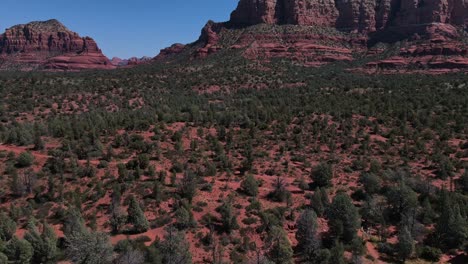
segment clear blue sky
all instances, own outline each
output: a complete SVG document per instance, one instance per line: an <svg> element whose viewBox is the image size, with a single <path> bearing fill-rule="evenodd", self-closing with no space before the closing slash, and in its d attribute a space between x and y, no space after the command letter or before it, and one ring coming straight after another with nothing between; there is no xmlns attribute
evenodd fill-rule
<svg viewBox="0 0 468 264"><path fill-rule="evenodd" d="M133 56L154 56L163 48L175 43L188 43L194 41L199 37L200 31L208 20L221 21L227 21L231 12L235 9L238 0L91 0L1 0L2 15L0 17L0 23L1 33L5 29L17 24L23 24L31 21L44 20L56 18L71 30L76 32L83 36L93 37L98 43L104 54L111 58L115 56L126 58Z"/></svg>

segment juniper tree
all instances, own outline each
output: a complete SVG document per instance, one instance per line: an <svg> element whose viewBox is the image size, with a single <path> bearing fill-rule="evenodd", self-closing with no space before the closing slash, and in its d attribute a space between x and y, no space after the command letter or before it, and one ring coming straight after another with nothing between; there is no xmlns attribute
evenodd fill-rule
<svg viewBox="0 0 468 264"><path fill-rule="evenodd" d="M401 259L403 262L407 259L411 257L415 249L414 240L409 229L405 226L400 228L400 232L398 238L397 251L398 255Z"/></svg>
<svg viewBox="0 0 468 264"><path fill-rule="evenodd" d="M250 196L255 197L258 195L258 183L254 177L254 176L250 174L246 176L246 177L241 183L241 190L246 194Z"/></svg>
<svg viewBox="0 0 468 264"><path fill-rule="evenodd" d="M17 226L15 222L5 213L0 213L0 240L7 241L11 239L15 233L16 231Z"/></svg>
<svg viewBox="0 0 468 264"><path fill-rule="evenodd" d="M192 170L187 170L184 174L184 176L181 181L178 187L179 191L179 192L183 198L186 198L189 202L191 204L193 199L195 196L197 192L197 184L198 182L196 174L191 171Z"/></svg>
<svg viewBox="0 0 468 264"><path fill-rule="evenodd" d="M132 195L129 200L129 206L127 211L128 217L127 222L128 220L128 223L132 224L134 228L134 231L140 233L147 231L149 228L149 224L144 213L135 197L135 196Z"/></svg>
<svg viewBox="0 0 468 264"><path fill-rule="evenodd" d="M184 233L178 231L172 227L166 228L166 233L164 236L164 240L156 242L154 246L156 247L160 254L161 262L164 264L192 264L192 257L190 251L190 247Z"/></svg>
<svg viewBox="0 0 468 264"><path fill-rule="evenodd" d="M28 225L28 231L25 235L25 239L31 244L34 250L33 262L38 263L49 263L53 261L56 256L57 252L57 238L54 231L51 227L46 224L43 224L42 233L39 233L38 229L32 220Z"/></svg>
<svg viewBox="0 0 468 264"><path fill-rule="evenodd" d="M298 246L300 249L304 260L311 261L315 260L320 254L321 244L321 240L319 235L317 231L318 226L317 221L317 216L315 212L311 210L306 210L301 214L296 223L297 228L296 235L295 235L298 242Z"/></svg>
<svg viewBox="0 0 468 264"><path fill-rule="evenodd" d="M335 241L335 245L333 247L330 251L330 258L329 263L338 264L345 264L344 252L344 248L342 243L338 241Z"/></svg>
<svg viewBox="0 0 468 264"><path fill-rule="evenodd" d="M232 203L230 198L227 198L229 199L225 202L219 207L217 209L221 216L222 227L225 232L230 233L234 230L239 228L238 222L237 221L237 217L233 210Z"/></svg>
<svg viewBox="0 0 468 264"><path fill-rule="evenodd" d="M65 252L68 258L75 263L80 264L107 264L111 262L113 250L112 246L109 242L107 235L96 232L92 232L84 225L84 221L78 211L71 208L68 212L64 225L65 247Z"/></svg>
<svg viewBox="0 0 468 264"><path fill-rule="evenodd" d="M331 181L333 177L333 169L331 165L325 163L321 163L312 170L311 178L312 178L314 184L319 187L328 187L331 185Z"/></svg>
<svg viewBox="0 0 468 264"><path fill-rule="evenodd" d="M34 252L33 248L29 242L23 239L18 239L15 235L7 244L5 248L5 254L8 258L8 260L14 263L21 264L30 264L33 256Z"/></svg>
<svg viewBox="0 0 468 264"><path fill-rule="evenodd" d="M322 200L322 196L320 188L318 188L311 197L310 199L311 201L311 206L319 217L323 215L325 211L325 207Z"/></svg>
<svg viewBox="0 0 468 264"><path fill-rule="evenodd" d="M268 253L270 260L277 264L284 264L293 263L293 250L290 242L285 231L284 231L282 227L276 226L268 233L267 245L270 245Z"/></svg>
<svg viewBox="0 0 468 264"><path fill-rule="evenodd" d="M352 201L348 195L344 193L340 193L335 196L328 210L327 216L329 221L330 232L337 238L347 243L351 242L357 235L357 230L360 226L360 217L357 208L353 205Z"/></svg>

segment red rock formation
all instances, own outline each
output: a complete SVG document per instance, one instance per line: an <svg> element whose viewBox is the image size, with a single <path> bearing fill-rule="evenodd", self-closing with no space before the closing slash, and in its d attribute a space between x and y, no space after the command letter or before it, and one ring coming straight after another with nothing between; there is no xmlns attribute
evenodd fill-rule
<svg viewBox="0 0 468 264"><path fill-rule="evenodd" d="M204 43L204 47L201 48L197 50L197 56L203 58L209 55L210 54L214 53L220 49L221 48L217 45L219 40L218 32L220 28L220 25L215 23L211 21L209 21L202 30L201 36L199 41L201 41Z"/></svg>
<svg viewBox="0 0 468 264"><path fill-rule="evenodd" d="M166 59L173 55L176 55L184 51L185 47L187 47L183 44L177 43L167 48L161 49L160 53L153 59L156 60L161 60Z"/></svg>
<svg viewBox="0 0 468 264"><path fill-rule="evenodd" d="M202 58L223 49L232 49L241 50L246 58L253 59L266 60L277 57L292 59L306 65L316 66L335 61L349 61L354 59L354 54L375 56L384 52L382 48L371 48L376 43L394 43L401 40L410 45L397 56L370 63L366 66L374 68L399 68L413 66L425 68L458 67L465 68L467 58L466 45L459 33L468 28L468 0L298 0L240 0L237 8L231 15L230 21L225 23L210 22L203 28L201 36L195 44L199 46L194 55ZM413 51L413 46L417 46L419 51ZM183 51L178 49L177 53Z"/></svg>
<svg viewBox="0 0 468 264"><path fill-rule="evenodd" d="M256 25L261 23L272 24L283 24L306 25L334 27L348 31L371 32L389 27L411 27L431 23L449 23L455 25L466 25L468 17L468 0L323 0L319 1L315 0L240 0L237 8L231 15L231 23L238 26Z"/></svg>
<svg viewBox="0 0 468 264"><path fill-rule="evenodd" d="M57 20L49 20L42 22L33 22L23 25L14 26L6 30L4 34L0 35L0 57L3 61L2 68L7 68L13 65L23 66L27 68L45 68L51 70L71 70L94 69L111 69L115 68L108 59L104 56L96 43L92 38L86 37L81 37L76 33L69 30Z"/></svg>

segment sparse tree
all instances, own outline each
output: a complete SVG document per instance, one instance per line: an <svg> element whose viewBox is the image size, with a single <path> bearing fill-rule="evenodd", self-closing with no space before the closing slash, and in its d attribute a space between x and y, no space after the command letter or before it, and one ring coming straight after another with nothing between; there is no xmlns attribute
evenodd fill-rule
<svg viewBox="0 0 468 264"><path fill-rule="evenodd" d="M94 233L88 230L85 226L82 218L78 211L71 209L68 213L64 226L64 230L66 249L66 253L69 259L75 263L82 264L106 264L111 263L113 250L112 246L109 242L107 235L100 233Z"/></svg>
<svg viewBox="0 0 468 264"><path fill-rule="evenodd" d="M312 170L312 174L311 177L313 181L314 184L319 187L327 187L331 186L331 181L333 177L333 169L331 165L325 163L321 163Z"/></svg>
<svg viewBox="0 0 468 264"><path fill-rule="evenodd" d="M258 195L258 183L252 174L248 174L245 179L241 182L241 188L244 193L250 196L255 197Z"/></svg>
<svg viewBox="0 0 468 264"><path fill-rule="evenodd" d="M405 226L401 228L400 233L398 237L397 251L399 256L403 262L407 259L411 257L415 249L414 239L413 238L411 234L411 233L406 226Z"/></svg>
<svg viewBox="0 0 468 264"><path fill-rule="evenodd" d="M296 234L296 238L298 242L298 246L300 249L304 260L311 261L315 260L319 255L321 247L321 240L317 231L318 226L317 221L317 216L315 212L311 210L306 210L301 214L296 223L297 229Z"/></svg>
<svg viewBox="0 0 468 264"><path fill-rule="evenodd" d="M163 264L192 264L192 258L189 245L183 233L178 231L172 227L166 228L166 233L164 237L164 240L155 244L155 247L159 250L161 259Z"/></svg>
<svg viewBox="0 0 468 264"><path fill-rule="evenodd" d="M360 226L360 219L359 214L357 208L353 205L352 201L348 195L344 193L338 193L335 197L329 208L327 216L329 220L330 232L337 238L342 240L347 243L351 242L357 235L357 231Z"/></svg>
<svg viewBox="0 0 468 264"><path fill-rule="evenodd" d="M128 213L128 223L132 224L134 228L134 231L140 233L147 231L149 228L149 224L144 213L135 197L135 196L132 195L129 200L129 205L127 215Z"/></svg>
<svg viewBox="0 0 468 264"><path fill-rule="evenodd" d="M267 241L270 246L268 253L270 260L277 264L284 264L293 263L293 250L290 242L285 232L281 227L275 226L269 233L268 237L268 241Z"/></svg>

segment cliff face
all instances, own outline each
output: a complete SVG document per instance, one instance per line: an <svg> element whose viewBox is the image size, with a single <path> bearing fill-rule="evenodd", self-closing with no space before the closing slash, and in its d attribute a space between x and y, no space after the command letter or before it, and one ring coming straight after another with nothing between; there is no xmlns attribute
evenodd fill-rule
<svg viewBox="0 0 468 264"><path fill-rule="evenodd" d="M43 21L33 22L23 25L14 26L6 30L0 37L0 61L3 61L1 68L7 68L13 65L27 68L41 68L63 70L102 69L112 69L114 67L102 53L95 41L89 37L81 37L76 33L69 30L57 20Z"/></svg>
<svg viewBox="0 0 468 264"><path fill-rule="evenodd" d="M399 52L392 49L393 56L366 64L368 69L399 69L410 68L435 69L439 71L459 69L468 70L467 44L468 36L468 0L240 0L236 10L232 12L230 21L223 23L209 22L203 29L197 44L202 46L195 52L194 57L204 57L224 49L242 49L244 57L256 60L268 60L272 58L289 58L304 65L317 66L336 61L352 61L357 53L361 57L388 53L384 47L377 48L376 43L384 43L388 44L403 43Z"/></svg>
<svg viewBox="0 0 468 264"><path fill-rule="evenodd" d="M241 0L236 10L232 13L230 22L234 25L241 26L253 25L262 23L271 24L286 24L334 27L345 31L372 32L390 27L410 27L430 23L448 23L454 25L466 25L468 21L468 0Z"/></svg>

